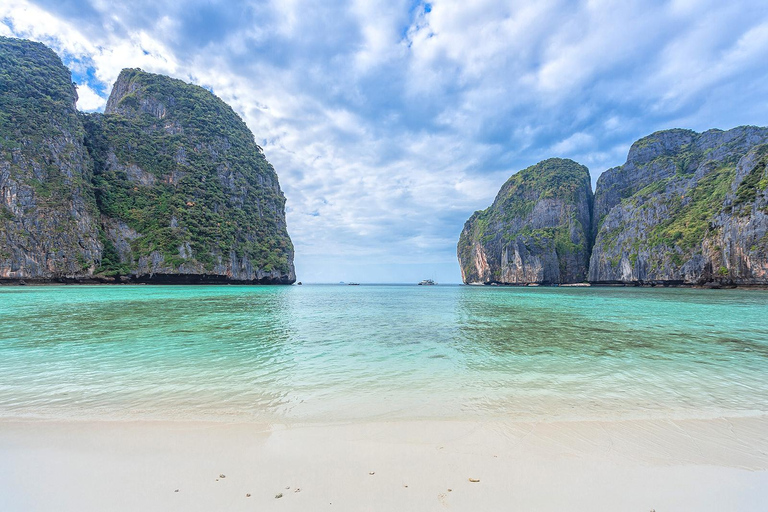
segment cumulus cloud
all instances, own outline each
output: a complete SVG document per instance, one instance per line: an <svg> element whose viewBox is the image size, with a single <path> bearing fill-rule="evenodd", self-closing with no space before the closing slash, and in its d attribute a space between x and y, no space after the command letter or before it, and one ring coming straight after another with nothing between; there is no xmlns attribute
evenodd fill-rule
<svg viewBox="0 0 768 512"><path fill-rule="evenodd" d="M86 112L103 111L107 98L101 96L92 89L86 84L77 84L77 90L78 98L77 105L79 109Z"/></svg>
<svg viewBox="0 0 768 512"><path fill-rule="evenodd" d="M454 247L464 221L473 211L488 206L508 175L550 156L570 157L590 167L594 179L606 168L621 164L632 141L653 131L678 126L696 129L766 123L767 103L768 10L760 0L717 2L710 0L613 0L516 2L440 0L341 1L277 0L230 2L212 0L108 2L104 0L5 0L0 7L0 33L42 41L54 48L70 68L79 87L81 110L100 109L121 67L138 67L207 86L243 116L278 173L288 200L288 228L296 247L298 276L305 281L415 281L430 275L441 281L459 281Z"/></svg>

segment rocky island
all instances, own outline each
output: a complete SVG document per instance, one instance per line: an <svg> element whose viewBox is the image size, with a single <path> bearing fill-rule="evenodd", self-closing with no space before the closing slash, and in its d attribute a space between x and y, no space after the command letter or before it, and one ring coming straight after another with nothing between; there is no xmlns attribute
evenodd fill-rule
<svg viewBox="0 0 768 512"><path fill-rule="evenodd" d="M492 206L483 211L477 212L466 222L459 241L458 249L462 278L465 283L548 284L581 281L585 279L589 263L591 216L593 197L588 169L571 160L549 159L521 171L513 176L503 185Z"/></svg>
<svg viewBox="0 0 768 512"><path fill-rule="evenodd" d="M768 128L746 126L726 131L712 130L702 133L679 129L657 132L632 144L626 164L606 171L598 179L593 202L588 180L584 191L576 173L552 172L553 161L567 170L582 167L572 161L548 160L515 174L502 188L491 207L472 216L465 225L456 248L465 284L567 284L585 282L596 284L705 285L768 285Z"/></svg>
<svg viewBox="0 0 768 512"><path fill-rule="evenodd" d="M245 123L231 108L205 88L135 69L124 69L115 84L103 114L80 114L76 109L77 93L69 71L54 52L41 43L0 37L0 280L36 282L112 282L289 284L294 282L293 247L285 226L285 200L276 175Z"/></svg>

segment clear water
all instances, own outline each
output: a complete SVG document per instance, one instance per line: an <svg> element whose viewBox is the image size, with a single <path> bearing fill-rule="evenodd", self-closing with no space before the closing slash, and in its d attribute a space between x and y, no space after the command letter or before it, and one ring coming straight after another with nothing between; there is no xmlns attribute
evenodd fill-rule
<svg viewBox="0 0 768 512"><path fill-rule="evenodd" d="M309 422L433 418L499 418L518 420L736 416L768 413L768 291L606 288L503 288L448 286L304 286L284 287L166 287L142 286L0 287L0 417L104 419L188 419L245 421Z"/></svg>

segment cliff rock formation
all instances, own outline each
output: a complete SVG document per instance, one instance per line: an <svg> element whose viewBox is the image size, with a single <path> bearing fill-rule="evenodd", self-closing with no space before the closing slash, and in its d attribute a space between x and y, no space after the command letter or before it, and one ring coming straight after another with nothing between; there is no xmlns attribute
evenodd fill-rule
<svg viewBox="0 0 768 512"><path fill-rule="evenodd" d="M288 283L294 282L293 247L285 227L285 201L276 175L245 124L231 108L204 88L136 69L123 70L115 84L104 114L78 114L75 107L77 95L69 73L54 52L39 43L0 37L0 278L56 281L85 279L179 283L209 282Z"/></svg>
<svg viewBox="0 0 768 512"><path fill-rule="evenodd" d="M91 162L83 144L84 131L75 106L77 95L69 72L54 52L40 43L0 37L0 278L33 278L69 277L93 273L99 264L101 249L98 239L97 211L91 186Z"/></svg>
<svg viewBox="0 0 768 512"><path fill-rule="evenodd" d="M768 285L768 128L745 126L726 131L712 130L702 133L678 129L657 132L632 144L625 165L608 170L599 177L593 203L586 169L569 160L547 160L513 176L500 191L492 207L474 214L464 226L457 249L464 282L489 284L570 283L585 280L597 284L730 285ZM585 257L589 260L589 271L585 277Z"/></svg>
<svg viewBox="0 0 768 512"><path fill-rule="evenodd" d="M466 223L460 237L457 250L463 282L473 284L522 284L537 283L548 284L581 282L586 279L590 250L591 209L593 199L589 172L587 168L572 161L556 158L543 161L512 176L502 187L492 205L486 210L475 212Z"/></svg>
<svg viewBox="0 0 768 512"><path fill-rule="evenodd" d="M102 214L104 253L101 269L108 273L160 276L177 274L224 276L235 281L291 282L295 280L292 245L286 230L284 206L285 202L275 171L265 158L246 125L229 106L205 89L170 78L133 69L122 70L103 113L86 117L86 144L94 161L94 180L96 200Z"/></svg>
<svg viewBox="0 0 768 512"><path fill-rule="evenodd" d="M751 284L768 283L768 210L766 164L768 128L740 127L728 131L712 130L700 134L689 130L672 130L655 133L632 144L626 164L605 172L598 180L595 194L594 229L596 236L589 272L589 281L597 283L631 283L698 284L713 283Z"/></svg>

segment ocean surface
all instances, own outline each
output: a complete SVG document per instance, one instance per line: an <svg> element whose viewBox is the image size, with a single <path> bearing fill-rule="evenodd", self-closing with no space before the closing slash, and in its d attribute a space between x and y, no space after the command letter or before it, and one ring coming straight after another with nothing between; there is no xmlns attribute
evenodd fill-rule
<svg viewBox="0 0 768 512"><path fill-rule="evenodd" d="M446 286L372 286L308 285L285 287L203 286L116 286L0 287L0 418L261 421L288 423L450 418L537 421L573 419L696 418L768 414L768 291L623 288L530 288Z"/></svg>

